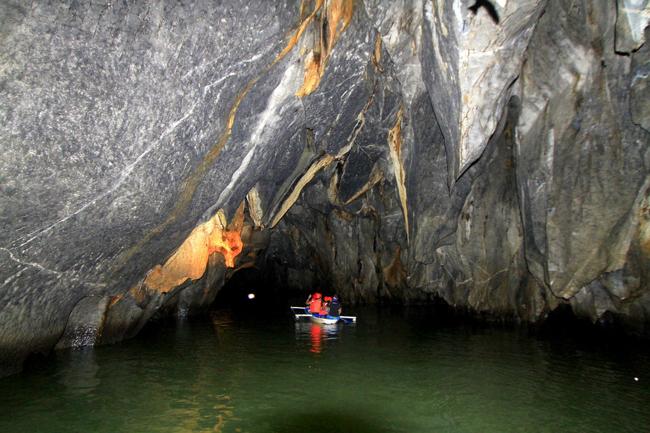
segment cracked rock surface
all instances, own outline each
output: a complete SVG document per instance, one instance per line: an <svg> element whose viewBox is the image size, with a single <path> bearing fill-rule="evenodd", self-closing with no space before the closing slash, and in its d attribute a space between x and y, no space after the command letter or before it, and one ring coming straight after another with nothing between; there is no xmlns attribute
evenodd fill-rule
<svg viewBox="0 0 650 433"><path fill-rule="evenodd" d="M474 9L475 1L367 0L149 2L98 4L87 2L9 2L0 4L0 330L0 375L17 371L27 354L74 346L111 343L133 336L155 315L188 315L206 310L233 273L255 265L271 281L293 290L332 289L349 302L418 302L441 298L452 305L492 317L535 322L564 303L592 321L620 321L631 333L650 334L650 139L648 19L650 7L647 1L496 0Z"/></svg>

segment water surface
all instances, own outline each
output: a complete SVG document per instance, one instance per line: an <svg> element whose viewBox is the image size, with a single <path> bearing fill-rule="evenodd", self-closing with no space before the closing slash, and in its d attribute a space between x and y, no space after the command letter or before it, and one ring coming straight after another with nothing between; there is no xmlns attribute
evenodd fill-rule
<svg viewBox="0 0 650 433"><path fill-rule="evenodd" d="M356 325L324 326L295 322L288 314L269 317L216 314L211 319L158 325L133 340L112 346L59 352L21 374L0 380L0 432L135 432L235 432L240 433L292 432L474 432L478 433L535 432L650 432L650 355L642 345L602 343L586 344L570 339L542 339L517 330L441 324L419 310L390 310L362 309Z"/></svg>

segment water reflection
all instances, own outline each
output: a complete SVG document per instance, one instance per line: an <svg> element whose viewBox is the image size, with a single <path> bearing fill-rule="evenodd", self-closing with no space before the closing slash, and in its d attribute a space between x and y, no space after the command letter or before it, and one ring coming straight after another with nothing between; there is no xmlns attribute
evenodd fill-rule
<svg viewBox="0 0 650 433"><path fill-rule="evenodd" d="M67 388L70 393L82 395L92 393L100 383L98 376L99 367L96 361L94 348L90 347L83 347L85 348L76 349L64 352L67 359L65 365L60 372L58 381Z"/></svg>
<svg viewBox="0 0 650 433"><path fill-rule="evenodd" d="M230 325L234 322L232 311L228 309L219 309L211 312L210 315L211 320L215 327L219 326Z"/></svg>
<svg viewBox="0 0 650 433"><path fill-rule="evenodd" d="M321 325L317 324L311 324L310 332L311 342L311 352L317 354L321 353L322 347L321 349L323 334L323 329Z"/></svg>
<svg viewBox="0 0 650 433"><path fill-rule="evenodd" d="M558 432L625 433L647 432L650 424L650 355L644 346L634 345L599 349L539 340L504 329L434 325L428 315L405 317L394 311L367 309L358 325L323 326L306 321L297 323L288 315L273 319L261 314L245 316L218 314L210 321L184 321L175 326L164 321L135 339L112 346L57 352L51 366L36 365L22 374L0 380L0 432L28 432L251 433L335 432L376 433Z"/></svg>
<svg viewBox="0 0 650 433"><path fill-rule="evenodd" d="M340 338L341 329L343 325L337 324L323 324L313 323L309 321L305 321L303 322L296 322L295 326L296 334L296 340L301 341L309 341L310 345L310 353L319 354L324 350L326 340L335 340Z"/></svg>

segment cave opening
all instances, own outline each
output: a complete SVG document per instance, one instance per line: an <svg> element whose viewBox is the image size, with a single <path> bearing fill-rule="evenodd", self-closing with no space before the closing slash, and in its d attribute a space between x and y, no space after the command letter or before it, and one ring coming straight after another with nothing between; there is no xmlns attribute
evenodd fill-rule
<svg viewBox="0 0 650 433"><path fill-rule="evenodd" d="M280 287L272 283L265 272L256 268L250 268L237 271L219 290L214 301L210 307L212 310L227 309L239 312L249 310L258 313L265 310L268 312L278 309L285 310L290 295Z"/></svg>

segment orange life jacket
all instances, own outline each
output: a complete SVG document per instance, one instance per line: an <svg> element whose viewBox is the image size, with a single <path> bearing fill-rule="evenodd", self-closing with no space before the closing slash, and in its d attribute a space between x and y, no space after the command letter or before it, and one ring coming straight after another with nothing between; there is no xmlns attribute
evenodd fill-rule
<svg viewBox="0 0 650 433"><path fill-rule="evenodd" d="M309 312L312 313L319 313L321 309L322 303L321 299L312 299L312 301L310 303Z"/></svg>

